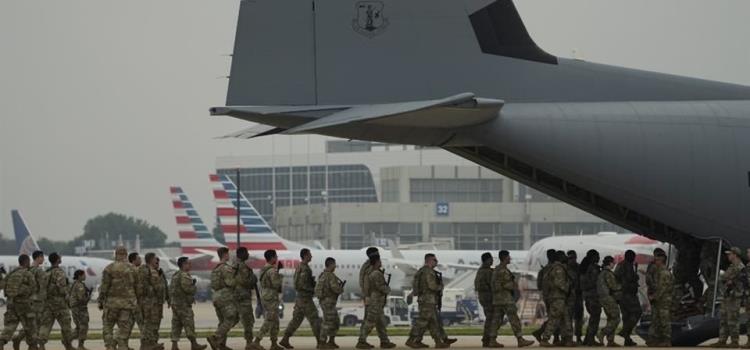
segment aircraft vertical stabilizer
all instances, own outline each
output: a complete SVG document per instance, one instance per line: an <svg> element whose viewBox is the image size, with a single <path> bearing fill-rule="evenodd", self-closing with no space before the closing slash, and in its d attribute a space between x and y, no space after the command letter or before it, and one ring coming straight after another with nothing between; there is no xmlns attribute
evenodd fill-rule
<svg viewBox="0 0 750 350"><path fill-rule="evenodd" d="M32 236L26 224L18 210L12 210L11 213L15 236L16 244L19 254L24 254L31 255L35 250L39 250L39 246Z"/></svg>
<svg viewBox="0 0 750 350"><path fill-rule="evenodd" d="M179 240L181 248L181 253L187 255L200 254L206 251L214 251L223 245L215 239L201 218L186 194L181 187L171 187L170 191L172 199L172 203L178 228Z"/></svg>

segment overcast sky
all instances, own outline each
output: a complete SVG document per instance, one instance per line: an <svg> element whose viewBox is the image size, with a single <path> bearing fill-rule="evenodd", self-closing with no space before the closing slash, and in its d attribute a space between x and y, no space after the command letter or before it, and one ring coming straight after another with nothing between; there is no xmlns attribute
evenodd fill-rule
<svg viewBox="0 0 750 350"><path fill-rule="evenodd" d="M119 1L85 0L57 1L0 1L0 232L12 236L9 209L20 208L37 238L68 239L80 234L87 218L113 211L143 218L163 229L171 239L177 239L167 186L179 184L191 194L204 218L211 223L214 212L206 175L214 170L216 155L267 154L273 141L277 152L288 152L289 139L280 137L251 140L217 140L213 138L249 126L246 122L208 117L207 108L224 103L228 72L233 42L239 0L141 0ZM571 58L574 48L585 60L750 85L750 25L747 21L750 1L742 0L626 0L573 0L559 1L527 0L515 1L532 35L540 46L554 54ZM306 137L292 138L293 152L305 153ZM313 142L316 151L322 150L321 142Z"/></svg>

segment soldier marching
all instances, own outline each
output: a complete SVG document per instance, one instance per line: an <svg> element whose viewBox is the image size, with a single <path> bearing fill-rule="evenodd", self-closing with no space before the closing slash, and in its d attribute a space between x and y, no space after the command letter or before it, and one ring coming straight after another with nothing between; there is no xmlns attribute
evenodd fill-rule
<svg viewBox="0 0 750 350"><path fill-rule="evenodd" d="M190 350L203 350L209 345L215 350L230 350L226 344L228 332L241 321L247 350L265 350L260 341L267 336L271 339L270 350L293 349L290 340L305 317L310 324L319 349L337 349L336 337L341 323L337 305L346 283L336 275L336 261L332 256L325 259L325 269L315 280L310 265L313 256L308 248L300 251L301 262L295 269L293 284L297 294L292 320L279 341L279 317L283 280L277 252L270 249L263 254L266 262L257 277L248 264L249 254L246 248L238 248L233 260L227 247L216 250L221 261L212 272L213 301L219 323L215 333L208 338L208 345L198 344L192 307L197 293L196 279L191 275L191 261L186 257L177 258L178 269L168 282L155 254L147 252L141 265L139 256L119 247L115 251L115 259L103 272L98 301L102 314L104 344L107 350L131 350L128 343L133 326L141 319L141 350L160 350L159 331L165 302L172 311L171 350L179 350L179 340L184 335L190 343ZM621 336L625 346L638 346L632 336L642 314L635 252L628 250L618 264L611 255L601 259L597 250L589 250L579 265L575 252L550 250L548 264L540 271L538 284L548 312L548 320L535 334L541 346L619 346L615 336ZM62 258L57 252L47 256L51 267L42 268L43 251L33 253L34 262L26 255L18 256L19 266L6 275L0 269L0 283L7 299L4 328L0 336L0 346L12 341L17 349L24 340L31 350L44 349L54 322L59 323L65 349L86 350L89 317L87 306L92 291L85 286L85 271L77 270L71 284L60 266ZM535 343L524 338L516 304L519 287L516 275L510 268L510 253L502 249L497 256L499 263L496 267L491 253L484 253L474 281L474 290L486 316L482 339L482 348L504 348L498 340L498 330L507 317L519 348ZM457 340L447 336L440 317L444 285L436 254L429 253L424 256L424 264L413 276L411 297L417 297L418 313L405 345L417 349L430 347L422 341L425 332L429 332L436 348L447 348ZM373 328L377 329L381 349L396 347L389 339L384 321L384 308L391 292L390 274L385 272L378 248L369 248L359 276L366 310L356 349L375 348L366 341ZM728 263L716 289L721 294L719 340L711 346L722 348L740 348L739 314L749 290L750 281L742 261L743 251L733 246L724 252ZM672 343L674 278L667 264L668 258L663 250L657 249L645 275L651 317L646 346L669 347ZM257 296L264 314L264 322L258 333L253 334L254 314L253 294ZM589 316L585 334L583 330L583 306ZM314 298L318 299L323 318L319 317ZM606 324L599 324L602 311L606 316Z"/></svg>

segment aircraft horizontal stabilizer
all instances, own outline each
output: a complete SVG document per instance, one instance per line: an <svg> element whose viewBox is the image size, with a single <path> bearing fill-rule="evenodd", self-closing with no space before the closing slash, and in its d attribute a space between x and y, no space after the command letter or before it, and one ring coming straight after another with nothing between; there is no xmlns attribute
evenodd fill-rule
<svg viewBox="0 0 750 350"><path fill-rule="evenodd" d="M496 118L504 101L497 100L476 98L473 93L463 93L442 99L396 103L365 105L357 105L296 127L290 129L283 132L285 134L309 133L318 130L355 123L418 128L435 128L442 129L455 128L480 124Z"/></svg>
<svg viewBox="0 0 750 350"><path fill-rule="evenodd" d="M282 128L278 128L271 126L260 124L247 128L219 137L223 139L226 138L231 138L248 139L276 134L282 132L287 129Z"/></svg>

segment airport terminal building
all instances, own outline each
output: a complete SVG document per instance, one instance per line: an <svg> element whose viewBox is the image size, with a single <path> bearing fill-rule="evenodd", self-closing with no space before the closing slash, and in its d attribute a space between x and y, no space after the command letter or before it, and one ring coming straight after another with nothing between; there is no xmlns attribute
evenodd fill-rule
<svg viewBox="0 0 750 350"><path fill-rule="evenodd" d="M401 245L430 242L443 248L475 250L528 249L535 240L554 235L591 234L602 231L623 232L621 228L438 148L420 148L355 141L331 140L326 143L326 153L308 154L221 157L217 159L217 172L228 175L235 181L239 169L241 190L278 233L287 239L311 244L317 242L330 249L358 249L376 242L383 244L389 240Z"/></svg>

